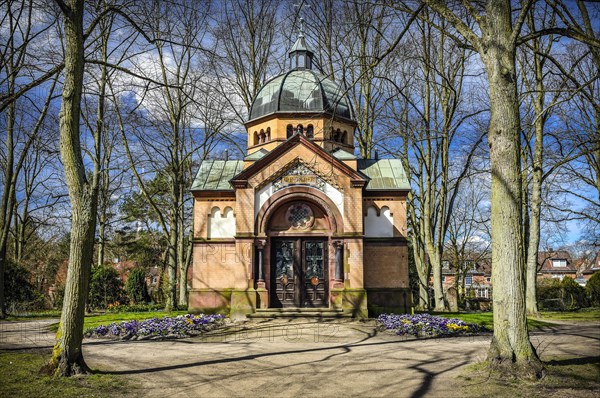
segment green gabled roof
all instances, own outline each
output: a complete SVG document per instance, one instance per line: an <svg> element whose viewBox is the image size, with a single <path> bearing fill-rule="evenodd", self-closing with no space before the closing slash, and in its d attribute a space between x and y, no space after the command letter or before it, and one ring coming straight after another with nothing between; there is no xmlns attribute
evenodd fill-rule
<svg viewBox="0 0 600 398"><path fill-rule="evenodd" d="M365 190L410 190L410 184L406 176L406 174L400 159L382 159L378 160L370 159L358 159L357 164L358 170L368 177L369 181Z"/></svg>
<svg viewBox="0 0 600 398"><path fill-rule="evenodd" d="M245 157L244 160L250 161L251 160L253 161L258 160L264 156L269 153L269 151L263 148L262 148L257 151Z"/></svg>
<svg viewBox="0 0 600 398"><path fill-rule="evenodd" d="M218 191L225 190L233 190L233 188L229 182L233 177L240 173L243 169L243 161L237 160L230 160L226 161L222 160L205 160L201 162L200 167L191 188L192 191L207 191L214 190Z"/></svg>
<svg viewBox="0 0 600 398"><path fill-rule="evenodd" d="M357 159L357 156L339 148L336 148L331 154L337 158L337 159L344 160L352 160Z"/></svg>

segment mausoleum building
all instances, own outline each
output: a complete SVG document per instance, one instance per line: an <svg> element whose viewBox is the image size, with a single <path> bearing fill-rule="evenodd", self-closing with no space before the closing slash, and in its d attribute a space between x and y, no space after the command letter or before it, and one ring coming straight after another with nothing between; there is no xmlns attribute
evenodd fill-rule
<svg viewBox="0 0 600 398"><path fill-rule="evenodd" d="M273 311L299 313L304 311L364 317L371 311L409 311L411 306L408 270L406 202L409 185L400 159L360 159L355 155L354 134L356 123L350 104L339 84L315 70L313 54L301 33L290 52L291 69L265 83L254 100L246 126L248 137L247 156L242 160L206 160L201 163L191 189L194 199L193 277L188 304L192 311L219 312L236 316Z"/></svg>

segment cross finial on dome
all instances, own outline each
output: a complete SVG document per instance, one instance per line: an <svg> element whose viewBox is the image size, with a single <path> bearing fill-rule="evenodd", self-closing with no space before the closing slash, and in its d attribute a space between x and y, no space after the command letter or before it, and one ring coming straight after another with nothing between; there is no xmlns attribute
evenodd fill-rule
<svg viewBox="0 0 600 398"><path fill-rule="evenodd" d="M303 0L298 4L294 4L294 8L298 8L299 22L298 38L303 38L304 36L304 19L302 15L303 10L312 6L309 4L305 4L307 3Z"/></svg>
<svg viewBox="0 0 600 398"><path fill-rule="evenodd" d="M299 22L299 28L298 37L304 37L304 21L303 17L300 17Z"/></svg>

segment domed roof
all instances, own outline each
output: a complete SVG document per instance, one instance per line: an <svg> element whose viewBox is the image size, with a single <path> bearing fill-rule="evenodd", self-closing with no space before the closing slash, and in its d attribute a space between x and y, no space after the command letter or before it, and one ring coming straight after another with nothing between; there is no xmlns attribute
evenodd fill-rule
<svg viewBox="0 0 600 398"><path fill-rule="evenodd" d="M340 117L353 120L353 114L349 103L340 86L335 82L327 77L309 69L300 68L291 70L268 81L259 92L253 102L250 113L250 121L267 115L280 112L290 113L316 113L325 112Z"/></svg>

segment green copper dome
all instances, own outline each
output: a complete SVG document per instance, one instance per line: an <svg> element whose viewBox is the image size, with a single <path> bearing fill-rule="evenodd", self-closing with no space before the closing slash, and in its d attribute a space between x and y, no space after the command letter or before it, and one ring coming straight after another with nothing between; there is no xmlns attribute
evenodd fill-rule
<svg viewBox="0 0 600 398"><path fill-rule="evenodd" d="M335 116L353 120L353 114L349 103L340 86L329 78L310 69L296 68L272 79L260 90L253 102L250 113L250 121L275 113L327 113Z"/></svg>

